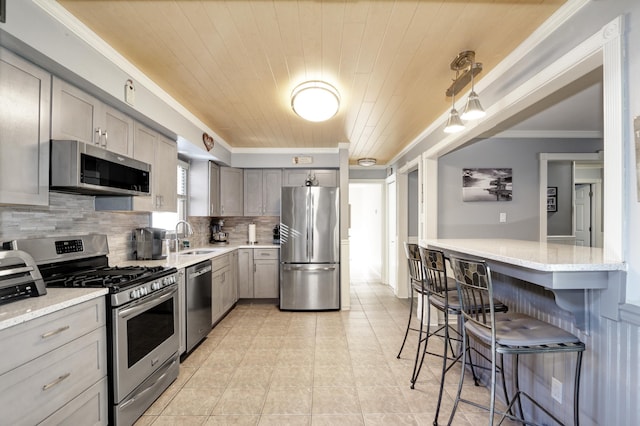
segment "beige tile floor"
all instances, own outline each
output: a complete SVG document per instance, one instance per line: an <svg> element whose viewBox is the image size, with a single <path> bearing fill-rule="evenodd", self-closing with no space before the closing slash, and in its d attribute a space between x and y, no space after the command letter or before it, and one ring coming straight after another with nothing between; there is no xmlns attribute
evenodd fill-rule
<svg viewBox="0 0 640 426"><path fill-rule="evenodd" d="M351 292L351 310L336 312L282 312L272 304L238 304L211 332L207 338L181 364L179 377L138 421L136 425L369 425L432 425L439 386L440 359L428 356L415 389L409 389L417 334L411 335L400 360L396 358L404 332L408 313L408 301L397 299L388 287L378 283L352 283ZM447 375L439 424L446 424L454 399L460 372L460 367L453 367ZM486 424L488 417L485 412L463 404L457 413L453 424L466 426ZM488 397L487 388L473 386L472 380L468 380L467 396L484 402Z"/></svg>

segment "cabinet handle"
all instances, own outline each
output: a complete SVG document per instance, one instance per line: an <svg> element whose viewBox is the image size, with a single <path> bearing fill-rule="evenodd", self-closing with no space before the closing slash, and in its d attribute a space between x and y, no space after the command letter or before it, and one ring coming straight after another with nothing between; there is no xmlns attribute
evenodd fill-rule
<svg viewBox="0 0 640 426"><path fill-rule="evenodd" d="M69 372L58 377L58 378L51 382L43 386L42 387L42 391L46 391L53 387L57 385L69 377L71 373Z"/></svg>
<svg viewBox="0 0 640 426"><path fill-rule="evenodd" d="M51 337L57 334L61 333L66 330L70 328L70 326L69 325L58 328L57 330L53 330L45 333L41 335L41 338L44 339Z"/></svg>
<svg viewBox="0 0 640 426"><path fill-rule="evenodd" d="M103 147L107 148L107 143L108 135L107 130L104 130L103 133L102 133L104 137L103 142Z"/></svg>
<svg viewBox="0 0 640 426"><path fill-rule="evenodd" d="M256 271L256 264L254 264L253 266L254 274Z"/></svg>
<svg viewBox="0 0 640 426"><path fill-rule="evenodd" d="M95 145L100 145L101 138L102 132L101 128L99 126L95 131L96 134L94 142Z"/></svg>

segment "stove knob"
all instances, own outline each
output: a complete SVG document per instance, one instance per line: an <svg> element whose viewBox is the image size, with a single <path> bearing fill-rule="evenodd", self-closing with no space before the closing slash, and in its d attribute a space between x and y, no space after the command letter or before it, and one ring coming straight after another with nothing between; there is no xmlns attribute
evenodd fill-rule
<svg viewBox="0 0 640 426"><path fill-rule="evenodd" d="M145 287L141 287L140 290L142 296L144 296L148 294L148 289Z"/></svg>
<svg viewBox="0 0 640 426"><path fill-rule="evenodd" d="M160 282L155 282L151 284L151 290L156 291L154 290L158 290L162 287L161 286Z"/></svg>
<svg viewBox="0 0 640 426"><path fill-rule="evenodd" d="M136 295L136 291L134 290L132 290L129 295L130 299L135 299L139 296Z"/></svg>

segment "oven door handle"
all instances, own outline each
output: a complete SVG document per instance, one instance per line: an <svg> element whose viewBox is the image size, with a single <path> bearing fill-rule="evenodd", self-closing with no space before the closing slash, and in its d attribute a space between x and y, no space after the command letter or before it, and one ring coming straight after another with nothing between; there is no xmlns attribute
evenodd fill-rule
<svg viewBox="0 0 640 426"><path fill-rule="evenodd" d="M159 304L174 296L177 291L177 287L174 287L163 292L158 295L157 294L153 294L154 297L148 300L136 305L129 308L123 309L118 312L118 316L123 319L125 319L131 316L135 315L148 309L150 306Z"/></svg>

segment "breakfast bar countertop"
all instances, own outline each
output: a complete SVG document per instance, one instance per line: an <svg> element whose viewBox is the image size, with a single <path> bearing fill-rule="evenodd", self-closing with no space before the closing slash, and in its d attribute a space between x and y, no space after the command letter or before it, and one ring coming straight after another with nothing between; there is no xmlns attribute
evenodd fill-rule
<svg viewBox="0 0 640 426"><path fill-rule="evenodd" d="M613 302L601 304L601 315L613 318L617 313L617 307L623 293L627 264L608 255L603 249L599 248L565 245L545 242L505 239L432 239L421 241L422 246L443 250L445 253L484 259L493 272L544 287L553 292L558 306L574 314L577 327L584 330L589 328L589 308L585 292L592 290L601 291L600 299Z"/></svg>
<svg viewBox="0 0 640 426"><path fill-rule="evenodd" d="M494 261L539 271L558 272L583 271L621 271L626 269L625 263L608 256L603 249L599 248L567 245L534 241L506 239L429 239L421 242L422 246L437 248L444 251L455 252Z"/></svg>

